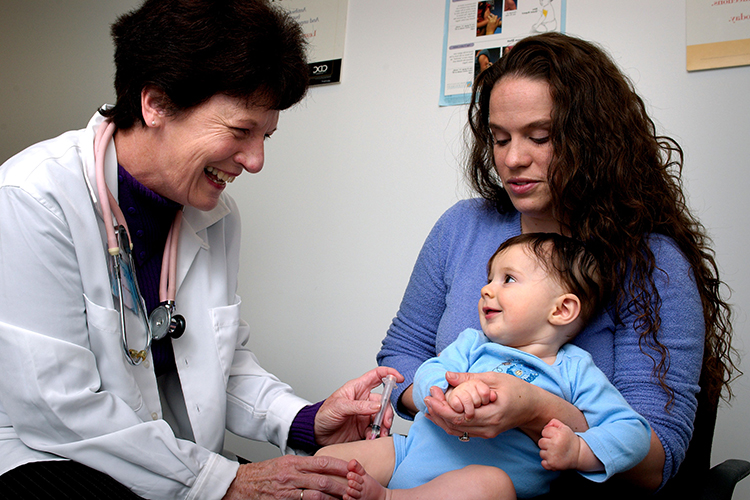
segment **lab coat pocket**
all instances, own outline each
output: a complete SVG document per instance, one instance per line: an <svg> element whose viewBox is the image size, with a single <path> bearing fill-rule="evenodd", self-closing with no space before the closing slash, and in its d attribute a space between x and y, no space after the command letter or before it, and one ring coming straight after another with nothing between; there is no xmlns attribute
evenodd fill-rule
<svg viewBox="0 0 750 500"><path fill-rule="evenodd" d="M101 383L100 391L109 392L126 402L135 412L145 411L141 392L131 371L133 369L149 369L144 366L132 367L127 361L121 344L120 319L119 314L116 310L107 308L94 303L84 294L87 321L91 350L95 357ZM146 420L150 420L147 410L143 416Z"/></svg>
<svg viewBox="0 0 750 500"><path fill-rule="evenodd" d="M214 333L215 343L218 353L225 384L228 380L235 353L236 345L241 341L238 337L242 329L242 322L240 316L241 301L238 296L235 296L235 304L213 308L209 312Z"/></svg>

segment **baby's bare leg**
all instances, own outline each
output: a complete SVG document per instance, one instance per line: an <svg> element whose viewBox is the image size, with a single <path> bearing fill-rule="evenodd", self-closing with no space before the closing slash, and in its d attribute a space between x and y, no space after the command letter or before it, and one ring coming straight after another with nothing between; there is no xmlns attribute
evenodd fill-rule
<svg viewBox="0 0 750 500"><path fill-rule="evenodd" d="M515 490L512 482L507 474L499 468L477 465L473 465L443 474L423 485L411 489L391 490L385 488L370 477L356 460L349 462L348 488L343 500L516 500Z"/></svg>
<svg viewBox="0 0 750 500"><path fill-rule="evenodd" d="M395 463L395 453L392 437L383 437L372 440L356 441L328 446L320 449L315 456L330 456L347 461L354 459L360 462L369 475L382 486L386 486L391 478Z"/></svg>

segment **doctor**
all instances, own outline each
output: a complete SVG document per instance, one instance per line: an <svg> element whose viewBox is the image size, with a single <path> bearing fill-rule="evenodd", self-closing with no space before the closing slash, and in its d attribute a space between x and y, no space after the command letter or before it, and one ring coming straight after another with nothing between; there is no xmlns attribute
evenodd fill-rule
<svg viewBox="0 0 750 500"><path fill-rule="evenodd" d="M382 367L346 384L323 402L312 406L256 363L247 324L240 318L240 298L236 295L241 225L237 207L224 188L243 172L257 173L264 166L263 142L277 130L280 111L300 101L308 85L303 33L296 23L264 0L149 0L114 23L117 103L96 113L86 129L69 132L19 153L0 168L0 491L24 498L40 488L44 497L190 499L286 498L311 500L340 497L345 488L330 476L346 476L346 464L337 460L290 455L322 445L363 438L380 401L369 393L385 375L396 371ZM272 442L288 455L274 460L242 465L221 455L225 429L252 439ZM166 322L148 316L162 310ZM171 329L170 316L185 324Z"/></svg>

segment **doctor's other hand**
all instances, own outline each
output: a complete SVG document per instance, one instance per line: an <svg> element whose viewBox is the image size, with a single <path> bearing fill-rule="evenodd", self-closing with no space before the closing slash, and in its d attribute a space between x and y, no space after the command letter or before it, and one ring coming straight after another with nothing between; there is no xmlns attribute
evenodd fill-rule
<svg viewBox="0 0 750 500"><path fill-rule="evenodd" d="M387 367L378 367L353 380L349 381L327 398L317 413L314 424L316 443L323 446L333 444L365 439L374 416L380 408L381 404L388 404L388 402L381 402L381 394L370 392L382 384L382 379L390 374L395 376L398 383L403 382L404 378L397 370ZM381 435L388 435L393 421L393 411L389 404L387 409L381 425Z"/></svg>
<svg viewBox="0 0 750 500"><path fill-rule="evenodd" d="M241 465L223 500L269 500L281 498L302 498L303 490L305 500L325 500L342 498L346 490L346 482L337 480L334 476L345 478L348 472L347 463L341 460L330 457L307 457L287 455L281 457L260 462Z"/></svg>

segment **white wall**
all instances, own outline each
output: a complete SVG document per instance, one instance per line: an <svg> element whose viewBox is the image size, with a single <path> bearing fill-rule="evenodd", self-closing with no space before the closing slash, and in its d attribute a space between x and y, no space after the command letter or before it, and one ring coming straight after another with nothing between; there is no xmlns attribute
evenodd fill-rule
<svg viewBox="0 0 750 500"><path fill-rule="evenodd" d="M241 291L244 315L255 331L254 349L264 366L295 387L299 394L311 400L321 400L342 383L375 366L375 354L398 305L419 248L436 218L456 200L468 195L460 176L464 107L438 108L444 12L444 0L350 0L342 84L312 89L303 104L282 114L279 130L267 144L267 160L263 173L243 176L229 189L240 205L244 221ZM678 139L686 151L684 178L690 202L712 234L725 281L734 290L736 346L745 353L750 345L747 314L750 303L750 270L742 256L750 244L749 220L750 156L747 145L750 134L750 66L688 74L685 70L685 2L681 0L568 0L567 32L602 43L633 80L662 130ZM82 127L99 104L112 99L112 68L108 24L138 1L90 0L68 1L4 0L0 29L0 162L26 145L68 129ZM746 377L736 382L733 405L721 407L714 444L714 463L730 457L750 458L750 381ZM230 437L229 445L255 460L278 455L276 449ZM742 482L734 498L750 498L750 480Z"/></svg>

